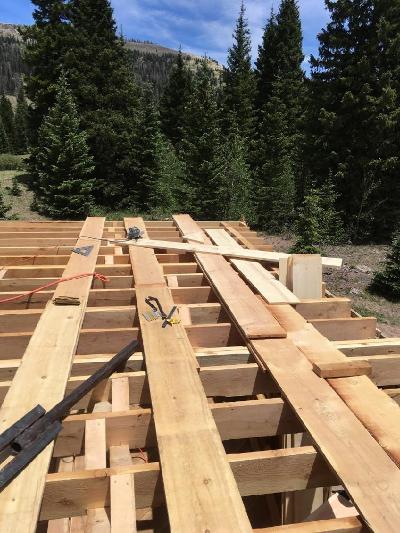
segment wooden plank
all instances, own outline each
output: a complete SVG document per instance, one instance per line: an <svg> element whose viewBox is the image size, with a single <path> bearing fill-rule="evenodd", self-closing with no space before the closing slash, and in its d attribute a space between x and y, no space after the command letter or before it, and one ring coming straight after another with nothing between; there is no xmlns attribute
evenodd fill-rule
<svg viewBox="0 0 400 533"><path fill-rule="evenodd" d="M161 495L160 471L158 463L117 467L99 470L48 474L41 512L41 520L55 519L68 515L82 515L86 509L107 505L109 501L109 480L111 475L134 474L136 485L136 509L161 505ZM283 450L273 450L227 455L229 464L240 490L242 496L266 494L273 494L286 491L302 490L308 487L330 486L338 481L327 467L325 462L312 446ZM228 516L223 518L221 523L214 531L240 531L238 524L232 529L226 529ZM219 496L213 510L217 512L223 491ZM189 521L183 531L189 531Z"/></svg>
<svg viewBox="0 0 400 533"><path fill-rule="evenodd" d="M254 262L235 259L231 259L230 262L235 268L245 279L268 303L277 304L284 303L295 304L301 301L258 262ZM225 230L211 229L205 231L216 245L223 245L240 248L240 246Z"/></svg>
<svg viewBox="0 0 400 533"><path fill-rule="evenodd" d="M377 321L375 317L364 317L358 318L354 317L350 318L315 319L317 320L309 320L319 332L330 340L333 341L344 341L354 339L374 338L376 334Z"/></svg>
<svg viewBox="0 0 400 533"><path fill-rule="evenodd" d="M287 257L287 254L257 250L239 249L229 247L215 246L197 243L179 243L161 240L141 239L137 241L124 241L123 244L131 247L170 250L182 252L198 253L216 255L221 255L233 258L240 259L258 261L267 261L273 263L279 263L279 259ZM340 268L342 264L342 259L336 258L322 257L322 266L328 266L332 268ZM187 234L190 235L189 231ZM176 215L180 217L181 215Z"/></svg>
<svg viewBox="0 0 400 533"><path fill-rule="evenodd" d="M320 255L298 254L294 254L288 259L287 268L287 274L286 285L299 299L322 298L322 263Z"/></svg>
<svg viewBox="0 0 400 533"><path fill-rule="evenodd" d="M335 347L349 357L358 356L367 356L389 354L400 354L400 338L374 338L372 339L343 341L335 342L333 343Z"/></svg>
<svg viewBox="0 0 400 533"><path fill-rule="evenodd" d="M172 531L197 530L223 531L230 530L251 532L251 527L236 484L228 464L223 446L209 408L196 367L195 357L184 329L180 324L162 329L159 322L149 322L143 319L142 314L147 308L144 300L148 295L149 278L151 282L151 294L159 299L164 309L171 309L173 300L165 284L161 269L152 251L141 254L138 248L130 247L130 254L136 285L137 302L146 361L146 366L153 409L170 525ZM144 228L142 219L125 219L125 227L136 226Z"/></svg>
<svg viewBox="0 0 400 533"><path fill-rule="evenodd" d="M258 529L252 530L256 533L366 533L368 530L357 517L348 517L344 518L339 518L324 520L306 522Z"/></svg>
<svg viewBox="0 0 400 533"><path fill-rule="evenodd" d="M247 338L281 337L285 337L286 333L272 315L244 282L239 278L237 274L223 257L204 254L196 254L196 258L204 273L208 277L209 281L225 303L227 311ZM174 220L184 236L200 229L198 225L187 215L176 215Z"/></svg>
<svg viewBox="0 0 400 533"><path fill-rule="evenodd" d="M307 320L319 319L342 318L350 318L351 314L351 300L348 298L333 297L335 298L312 299L304 300L295 306L297 312Z"/></svg>
<svg viewBox="0 0 400 533"><path fill-rule="evenodd" d="M314 371L320 378L339 378L359 376L365 375L369 377L372 373L371 365L365 361L358 361L350 360L345 362L319 363L312 366Z"/></svg>
<svg viewBox="0 0 400 533"><path fill-rule="evenodd" d="M252 340L252 346L256 351L259 359L264 362L281 389L283 394L310 433L318 448L339 477L351 496L354 503L373 531L397 532L397 521L400 511L400 471L366 429L325 380L318 378L314 373L310 364L289 339L275 340Z"/></svg>
<svg viewBox="0 0 400 533"><path fill-rule="evenodd" d="M18 369L1 409L0 424L1 433L30 409L39 403L47 409L62 399L78 340L80 328L84 315L91 282L91 278L83 278L72 283L73 287L68 288L59 286L55 291L55 295L69 294L79 298L80 306L57 306L49 302L30 341L23 358L23 363ZM37 521L45 479L53 447L51 443L0 495L0 529L3 533L21 531L32 533L36 530ZM90 256L72 255L64 273L65 277L85 272L94 272L100 244L94 240L94 248ZM103 234L104 218L88 218L80 233L98 238ZM88 245L90 240L81 238L77 242L78 246Z"/></svg>

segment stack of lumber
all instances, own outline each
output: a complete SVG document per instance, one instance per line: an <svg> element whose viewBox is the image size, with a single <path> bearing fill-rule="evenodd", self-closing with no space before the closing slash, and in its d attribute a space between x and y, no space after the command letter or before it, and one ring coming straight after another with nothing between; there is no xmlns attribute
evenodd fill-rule
<svg viewBox="0 0 400 533"><path fill-rule="evenodd" d="M376 338L376 319L352 315L351 300L325 294L321 276L323 267L339 267L340 261L334 258L298 257L274 252L264 238L237 221L195 221L188 215L175 215L171 221L145 221L132 217L118 222L92 217L83 222L0 222L0 301L0 337L0 433L39 402L48 410L133 339L140 340L140 351L130 358L124 371L116 374L80 401L62 422L63 428L58 437L0 495L0 531L5 533L45 531L50 533L131 532L302 532L397 532L400 518L400 391L400 339ZM167 312L176 304L179 322L162 329L160 320L146 321L148 296L157 297ZM324 516L319 509L338 485L345 490L351 510L347 515ZM108 282L88 277L55 285L20 299L12 298L65 277L94 272L107 276ZM124 243L128 228L138 226L145 234L137 243ZM88 257L73 253L71 248L89 245L94 246Z"/></svg>

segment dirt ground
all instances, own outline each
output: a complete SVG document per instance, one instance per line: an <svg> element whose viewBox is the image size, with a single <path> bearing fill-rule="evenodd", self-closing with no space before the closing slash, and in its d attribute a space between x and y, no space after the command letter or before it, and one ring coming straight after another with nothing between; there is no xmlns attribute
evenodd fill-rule
<svg viewBox="0 0 400 533"><path fill-rule="evenodd" d="M324 278L330 291L337 296L345 296L351 298L353 302L353 309L363 316L375 316L378 320L378 327L385 336L400 337L400 303L393 303L383 298L372 295L366 290L372 278L374 272L380 269L385 258L387 247L375 245L360 246L355 245L342 245L338 246L326 246L323 251L325 256L343 257L343 267L339 270L325 269ZM291 246L293 241L288 237L266 235L266 239L273 245L276 251L287 252Z"/></svg>
<svg viewBox="0 0 400 533"><path fill-rule="evenodd" d="M24 173L21 171L16 171L0 171L0 185L4 195L5 204L11 205L11 209L7 214L7 216L14 216L21 220L42 220L46 218L33 211L30 208L33 198L33 193L28 189L24 183ZM10 190L12 186L12 179L14 176L18 178L18 181L21 192L21 196L13 196Z"/></svg>

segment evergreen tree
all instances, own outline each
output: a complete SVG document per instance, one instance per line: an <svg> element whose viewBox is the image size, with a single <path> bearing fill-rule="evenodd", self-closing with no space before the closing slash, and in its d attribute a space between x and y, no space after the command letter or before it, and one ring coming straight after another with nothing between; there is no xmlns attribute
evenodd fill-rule
<svg viewBox="0 0 400 533"><path fill-rule="evenodd" d="M44 120L38 134L38 143L32 153L30 164L33 177L37 182L36 188L35 205L39 212L54 218L66 219L70 218L77 219L87 216L92 203L93 177L93 161L88 151L86 132L80 130L78 114L70 89L63 74L58 83L55 103Z"/></svg>
<svg viewBox="0 0 400 533"><path fill-rule="evenodd" d="M137 180L134 143L137 136L138 116L137 112L139 93L138 87L134 80L123 41L117 37L117 31L110 0L70 0L70 18L73 29L73 44L65 54L64 63L67 70L73 93L76 99L83 127L88 132L88 142L95 162L96 192L97 201L111 205L122 204L126 201L127 191L133 191Z"/></svg>
<svg viewBox="0 0 400 533"><path fill-rule="evenodd" d="M10 100L3 94L0 100L0 116L7 136L9 147L10 152L14 152L15 142L15 137L14 114L13 109Z"/></svg>
<svg viewBox="0 0 400 533"><path fill-rule="evenodd" d="M323 215L323 212L321 206L321 198L318 190L312 187L305 196L302 207L299 210L299 214L296 223L295 232L296 230L297 240L289 253L314 254L320 254L321 252L319 247L321 242L320 222Z"/></svg>
<svg viewBox="0 0 400 533"><path fill-rule="evenodd" d="M0 219L5 219L7 218L7 214L10 209L10 206L7 204L6 203L4 199L4 193L1 187L0 190Z"/></svg>
<svg viewBox="0 0 400 533"><path fill-rule="evenodd" d="M262 44L258 46L258 56L256 62L255 76L256 80L256 93L255 106L259 114L270 97L272 90L272 83L277 75L277 45L278 31L276 17L272 9L270 16L265 27L262 40Z"/></svg>
<svg viewBox="0 0 400 533"><path fill-rule="evenodd" d="M383 270L379 272L375 273L374 277L369 287L370 292L383 296L390 300L396 301L400 301L400 232L395 232L391 247L387 255L386 262Z"/></svg>
<svg viewBox="0 0 400 533"><path fill-rule="evenodd" d="M178 53L176 63L170 75L168 84L164 92L160 105L162 128L164 133L175 147L181 142L184 123L185 110L190 96L191 88L191 74L188 68L185 66L181 49Z"/></svg>
<svg viewBox="0 0 400 533"><path fill-rule="evenodd" d="M187 211L197 218L209 220L214 218L218 210L218 200L214 184L215 170L215 162L220 142L219 112L218 103L219 96L216 77L204 59L194 76L192 93L185 114L185 123L182 144L179 154L185 164L187 175Z"/></svg>
<svg viewBox="0 0 400 533"><path fill-rule="evenodd" d="M251 171L249 166L246 162L246 147L238 128L233 126L232 129L220 146L216 156L215 165L215 183L219 206L218 218L225 220L236 220L243 219L249 224L254 222L255 214L252 195L253 188Z"/></svg>
<svg viewBox="0 0 400 533"><path fill-rule="evenodd" d="M33 104L30 110L30 128L33 140L36 140L37 133L44 117L55 100L57 81L61 73L64 53L71 44L69 36L71 29L67 17L68 6L64 0L31 0L35 8L33 14L34 24L20 30L24 40L24 60L31 74L26 78L26 87L27 95Z"/></svg>
<svg viewBox="0 0 400 533"><path fill-rule="evenodd" d="M296 0L282 0L277 15L271 14L264 33L263 43L259 50L259 56L257 62L257 100L259 120L256 136L254 164L258 188L257 201L258 222L261 228L277 231L282 230L293 222L294 210L303 189L303 137L305 93L304 75L301 65L303 60L302 47L302 33L299 12Z"/></svg>
<svg viewBox="0 0 400 533"><path fill-rule="evenodd" d="M19 154L23 154L27 152L28 144L28 106L26 100L23 85L18 94L16 111L15 116L15 151Z"/></svg>
<svg viewBox="0 0 400 533"><path fill-rule="evenodd" d="M251 61L251 39L243 1L242 1L239 15L233 36L234 40L234 45L228 50L227 67L224 72L224 98L225 108L229 118L233 118L240 127L243 138L251 139L254 125L254 114L253 105L255 90L255 81Z"/></svg>
<svg viewBox="0 0 400 533"><path fill-rule="evenodd" d="M376 239L383 238L393 230L400 215L399 155L399 108L400 102L399 79L400 56L399 52L400 12L399 0L366 0L362 2L343 0L336 2L325 0L331 15L331 21L320 34L319 58L312 58L312 78L309 121L309 164L313 175L321 184L327 175L331 175L339 194L339 207L346 215L351 239L359 241L371 237Z"/></svg>
<svg viewBox="0 0 400 533"><path fill-rule="evenodd" d="M6 132L3 123L1 116L0 117L0 153L8 153L10 150L9 144Z"/></svg>

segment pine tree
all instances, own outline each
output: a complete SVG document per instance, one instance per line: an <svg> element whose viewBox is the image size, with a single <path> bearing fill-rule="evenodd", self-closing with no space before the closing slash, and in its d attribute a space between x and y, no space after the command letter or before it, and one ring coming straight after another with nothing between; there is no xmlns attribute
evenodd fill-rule
<svg viewBox="0 0 400 533"><path fill-rule="evenodd" d="M320 223L323 213L321 206L321 198L318 190L312 187L305 196L302 207L299 210L299 214L296 223L296 235L298 236L297 240L291 249L289 253L314 254L320 254L321 252L319 247L321 242Z"/></svg>
<svg viewBox="0 0 400 533"><path fill-rule="evenodd" d="M400 25L400 10L399 1L377 0L366 0L362 2L353 2L346 0L335 2L326 0L326 4L331 14L331 21L319 36L319 58L312 58L312 77L309 121L309 164L313 175L321 184L327 175L331 175L339 194L339 207L345 214L350 236L354 240L359 241L369 238L382 239L393 230L400 215L398 174L400 169L399 150L399 107L400 103L399 80L400 57L398 53Z"/></svg>
<svg viewBox="0 0 400 533"><path fill-rule="evenodd" d="M14 151L15 143L15 137L14 114L12 105L9 99L3 94L0 100L0 116L7 136L10 153Z"/></svg>
<svg viewBox="0 0 400 533"><path fill-rule="evenodd" d="M164 133L171 142L176 146L181 142L183 130L185 113L185 109L188 104L191 91L191 73L184 63L182 52L180 49L174 67L171 71L167 87L166 87L162 98L160 107L162 128Z"/></svg>
<svg viewBox="0 0 400 533"><path fill-rule="evenodd" d="M224 100L226 110L228 117L233 118L239 126L243 137L249 139L252 137L254 125L254 114L253 105L255 90L255 81L251 61L251 43L250 32L247 21L244 3L242 1L239 15L233 36L234 40L234 45L228 50L227 67L224 72Z"/></svg>
<svg viewBox="0 0 400 533"><path fill-rule="evenodd" d="M263 44L259 49L259 56L257 62L257 100L259 120L256 136L253 165L255 171L258 191L257 198L258 225L265 230L281 231L293 222L295 206L303 188L303 137L305 94L304 74L301 65L303 60L301 23L296 0L282 0L277 15L271 14L264 33Z"/></svg>
<svg viewBox="0 0 400 533"><path fill-rule="evenodd" d="M383 270L376 273L369 287L369 292L383 296L392 301L400 301L400 232L397 231L394 235L391 247L387 255L385 265Z"/></svg>
<svg viewBox="0 0 400 533"><path fill-rule="evenodd" d="M88 215L92 203L93 177L93 161L88 151L86 133L80 129L77 109L65 76L61 75L57 87L56 102L45 118L38 134L38 143L32 153L30 165L33 178L38 182L36 187L35 206L42 213L53 218L68 219L79 219Z"/></svg>
<svg viewBox="0 0 400 533"><path fill-rule="evenodd" d="M16 111L15 116L15 151L19 154L23 154L27 152L28 144L28 105L26 101L25 94L23 86L22 86L18 94Z"/></svg>
<svg viewBox="0 0 400 533"><path fill-rule="evenodd" d="M88 132L88 143L95 162L96 192L97 201L114 206L126 202L127 191L133 190L138 178L134 171L135 167L135 149L134 144L137 137L139 89L133 78L126 51L122 41L118 36L112 8L109 0L70 0L70 18L73 29L73 44L65 55L64 62L81 117L82 127Z"/></svg>
<svg viewBox="0 0 400 533"><path fill-rule="evenodd" d="M214 184L215 170L215 162L220 142L219 110L218 105L219 95L216 77L204 59L194 76L192 94L185 112L185 122L182 145L178 155L183 159L187 174L187 211L197 218L209 220L214 218L218 210L218 200Z"/></svg>
<svg viewBox="0 0 400 533"><path fill-rule="evenodd" d="M0 117L0 153L8 153L10 150L8 139L3 123L1 116Z"/></svg>
<svg viewBox="0 0 400 533"><path fill-rule="evenodd" d="M20 30L24 40L24 60L31 74L26 78L26 88L27 96L33 103L30 113L30 129L34 142L36 139L37 133L44 117L55 101L57 81L63 68L63 58L66 51L71 44L70 35L71 29L67 18L68 4L63 0L31 0L35 7L33 14L34 24Z"/></svg>
<svg viewBox="0 0 400 533"><path fill-rule="evenodd" d="M272 84L277 74L277 58L276 56L278 31L276 17L272 9L270 16L265 27L262 40L262 44L258 46L258 56L256 62L255 76L256 80L256 87L255 106L259 114L270 97L272 90Z"/></svg>
<svg viewBox="0 0 400 533"><path fill-rule="evenodd" d="M7 204L6 203L4 199L4 193L2 188L0 186L0 219L5 219L7 218L7 214L10 209L10 206Z"/></svg>
<svg viewBox="0 0 400 533"><path fill-rule="evenodd" d="M251 170L246 161L246 147L242 137L237 127L233 126L230 132L224 139L217 153L215 161L215 184L218 200L218 218L225 220L236 220L243 219L249 224L254 223L255 213L252 195L253 186Z"/></svg>

